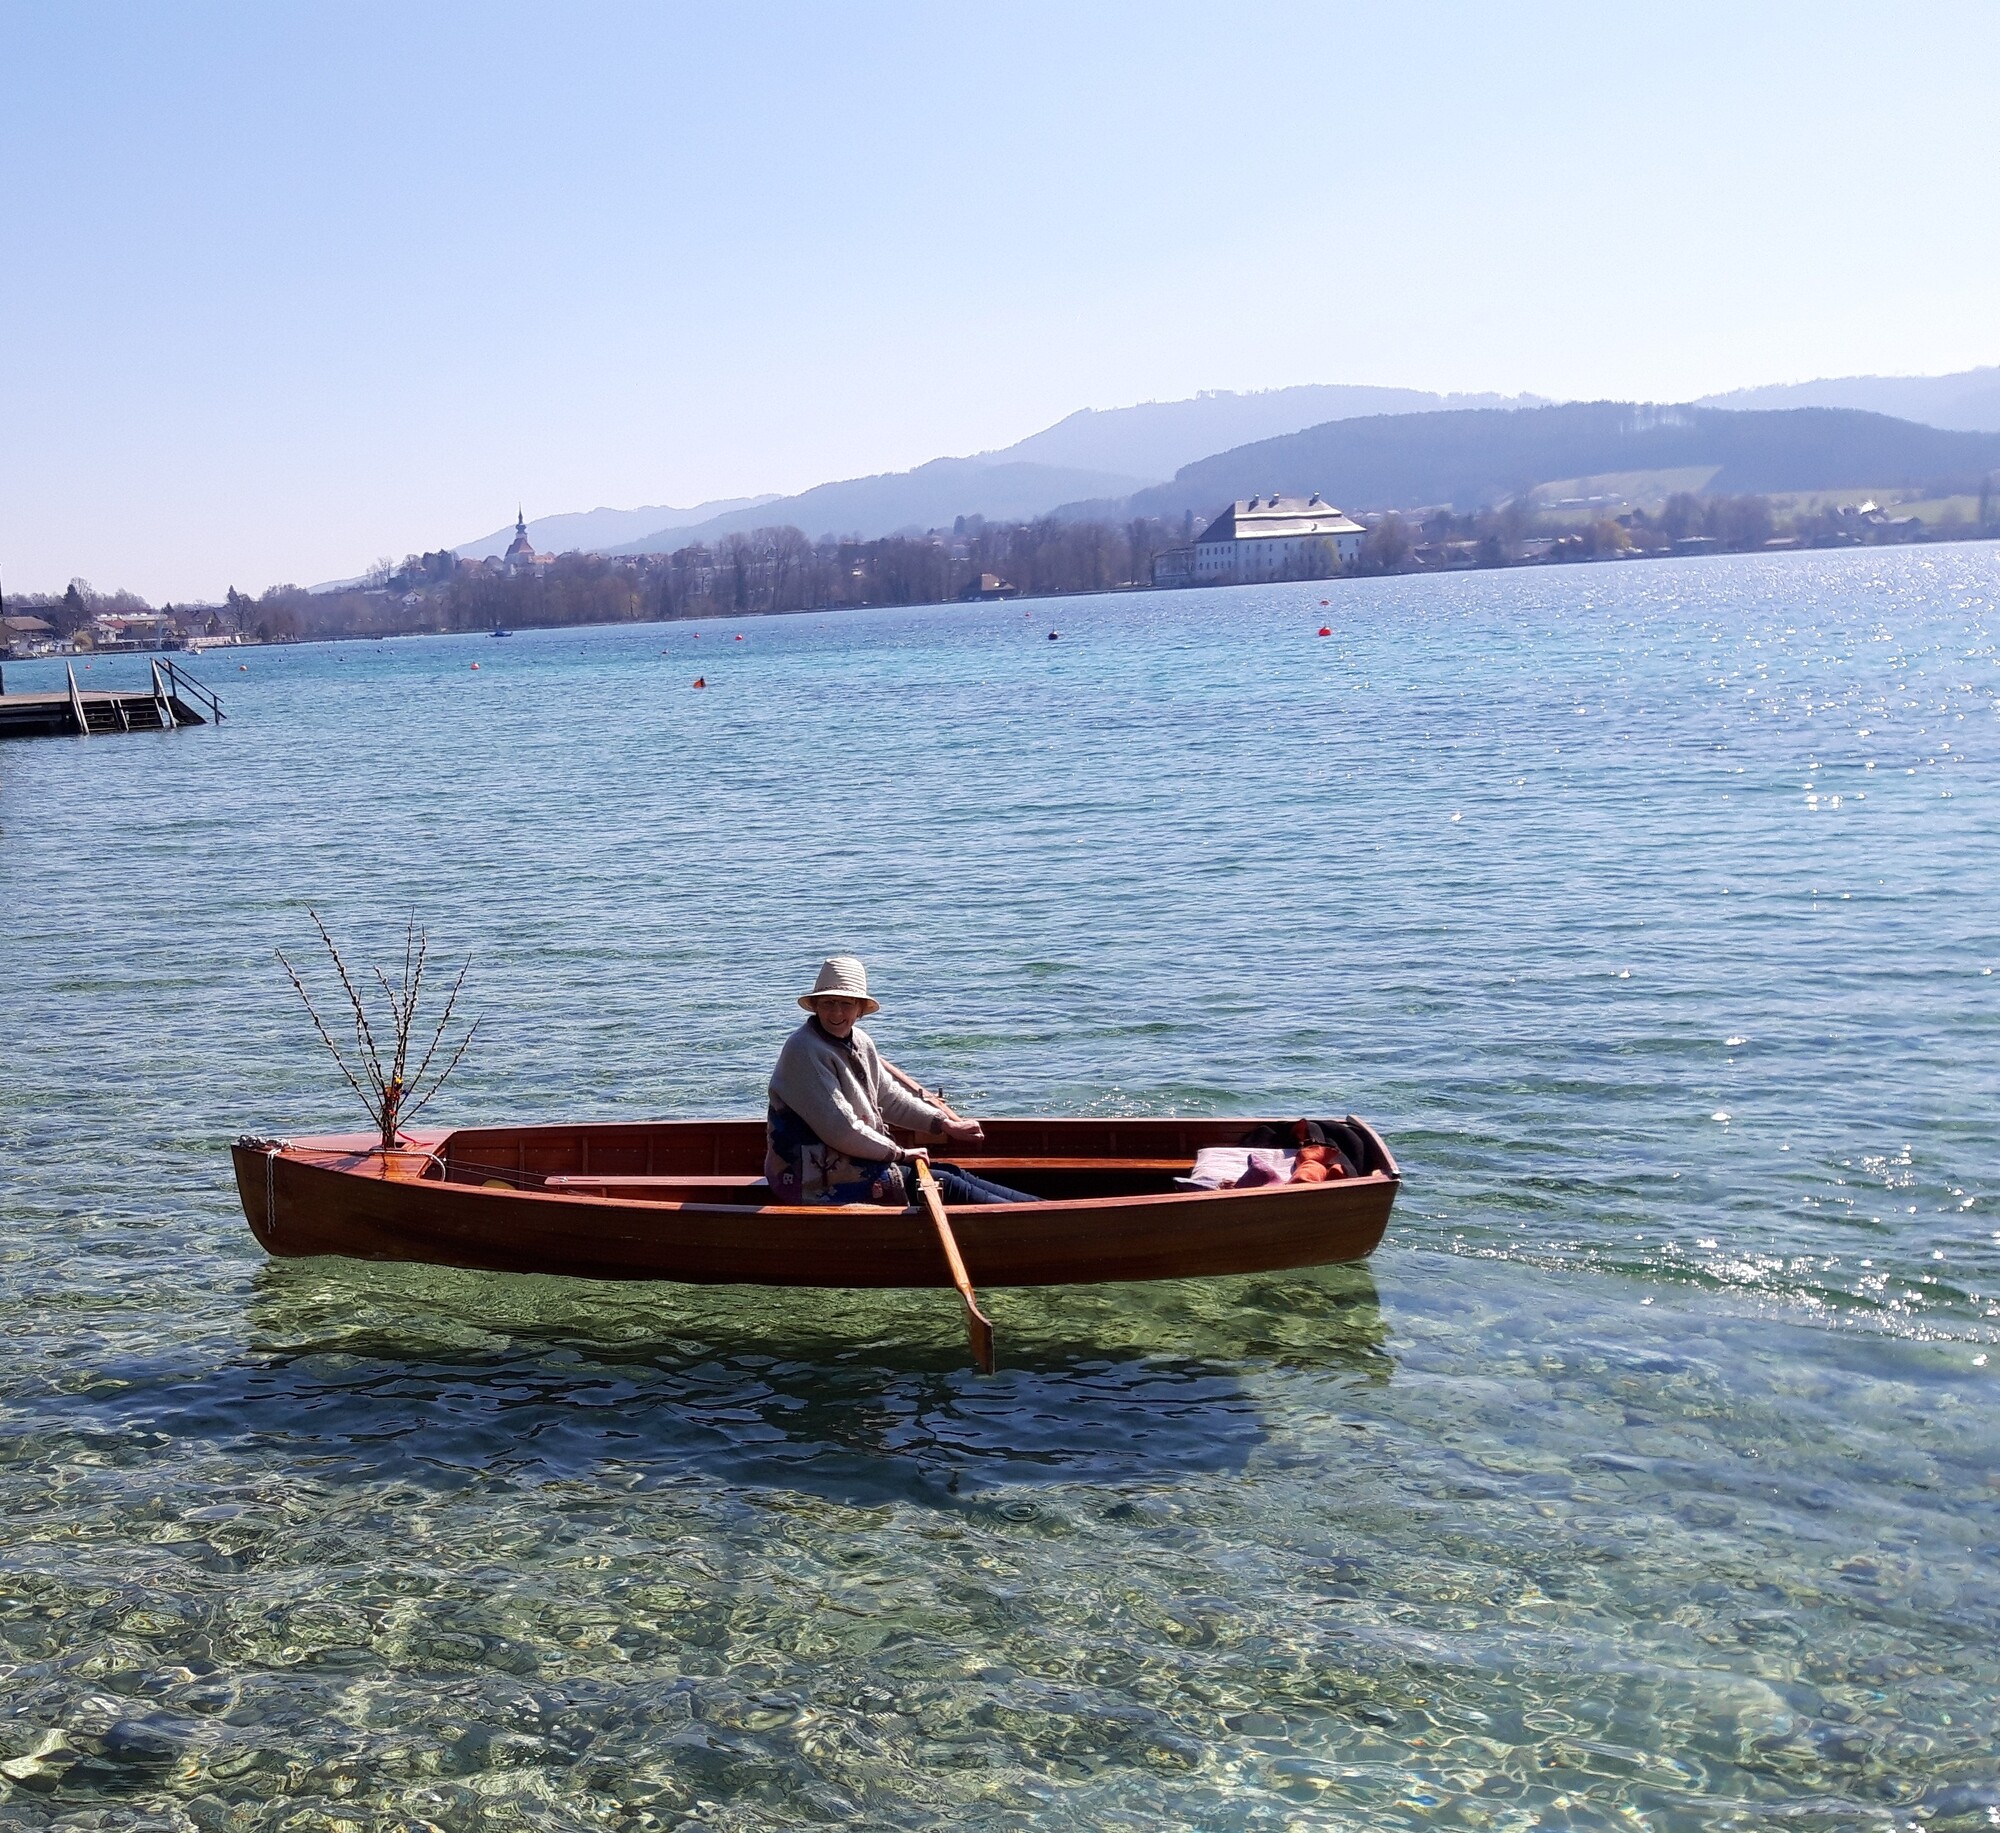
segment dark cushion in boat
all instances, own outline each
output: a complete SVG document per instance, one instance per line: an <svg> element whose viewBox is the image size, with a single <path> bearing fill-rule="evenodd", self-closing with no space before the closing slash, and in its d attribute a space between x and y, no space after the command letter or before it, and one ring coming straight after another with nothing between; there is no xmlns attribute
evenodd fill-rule
<svg viewBox="0 0 2000 1833"><path fill-rule="evenodd" d="M1346 1160L1351 1174L1363 1174L1370 1169L1370 1152L1367 1137L1360 1128L1345 1120L1326 1120L1319 1123L1330 1147L1336 1147Z"/></svg>
<svg viewBox="0 0 2000 1833"><path fill-rule="evenodd" d="M1324 1145L1340 1159L1348 1175L1361 1175L1368 1169L1369 1153L1366 1138L1359 1128L1344 1120L1302 1120L1288 1124L1259 1126L1246 1132L1237 1143L1242 1147L1294 1149L1301 1144Z"/></svg>

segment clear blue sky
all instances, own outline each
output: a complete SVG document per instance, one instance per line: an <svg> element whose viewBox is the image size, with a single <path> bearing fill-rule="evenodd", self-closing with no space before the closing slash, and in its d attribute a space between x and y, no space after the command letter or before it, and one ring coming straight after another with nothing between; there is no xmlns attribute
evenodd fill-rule
<svg viewBox="0 0 2000 1833"><path fill-rule="evenodd" d="M468 540L512 515L785 489L1006 443L1079 407L1320 380L1660 399L1820 374L1936 372L2000 360L2000 5L1565 6L869 5L26 4L0 0L0 578L10 590L59 587L74 574L168 598L355 573L377 556Z"/></svg>

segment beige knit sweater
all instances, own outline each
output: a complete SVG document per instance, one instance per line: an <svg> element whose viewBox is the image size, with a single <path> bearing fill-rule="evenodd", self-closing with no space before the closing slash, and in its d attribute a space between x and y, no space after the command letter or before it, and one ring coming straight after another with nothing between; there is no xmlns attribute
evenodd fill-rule
<svg viewBox="0 0 2000 1833"><path fill-rule="evenodd" d="M770 1082L770 1094L805 1122L822 1143L845 1158L868 1161L900 1160L904 1153L887 1131L893 1125L924 1135L940 1132L944 1120L939 1110L904 1087L889 1072L872 1039L857 1027L843 1046L808 1019L786 1040Z"/></svg>

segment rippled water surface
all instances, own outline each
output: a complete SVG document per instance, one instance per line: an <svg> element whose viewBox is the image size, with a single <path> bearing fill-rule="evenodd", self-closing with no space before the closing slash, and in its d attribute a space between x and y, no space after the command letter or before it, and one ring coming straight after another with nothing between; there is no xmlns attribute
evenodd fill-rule
<svg viewBox="0 0 2000 1833"><path fill-rule="evenodd" d="M266 651L199 662L233 714L221 729L0 747L0 1826L128 1828L1896 1828L2000 1825L2000 1198L1999 550L1967 546ZM1388 1243L1368 1266L1200 1284L992 1294L1003 1371L978 1378L943 1298L621 1287L262 1257L240 1222L224 1144L348 1121L271 953L304 937L308 902L376 956L412 907L472 970L483 1034L443 1119L753 1113L799 986L832 948L868 956L886 1049L985 1112L1363 1112L1395 1144L1407 1175Z"/></svg>

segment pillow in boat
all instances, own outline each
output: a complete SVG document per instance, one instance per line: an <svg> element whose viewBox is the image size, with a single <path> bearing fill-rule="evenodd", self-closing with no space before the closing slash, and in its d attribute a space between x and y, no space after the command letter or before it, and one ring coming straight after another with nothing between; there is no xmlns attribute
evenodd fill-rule
<svg viewBox="0 0 2000 1833"><path fill-rule="evenodd" d="M1291 1181L1299 1159L1294 1152L1272 1148L1230 1147L1209 1147L1198 1150L1191 1174L1175 1178L1177 1184L1192 1189L1248 1188Z"/></svg>
<svg viewBox="0 0 2000 1833"><path fill-rule="evenodd" d="M1350 1168L1336 1147L1309 1142L1294 1150L1250 1146L1202 1148L1198 1151L1192 1173L1176 1178L1175 1183L1190 1189L1252 1188L1284 1183L1329 1181L1351 1175Z"/></svg>

